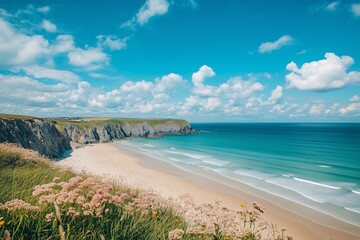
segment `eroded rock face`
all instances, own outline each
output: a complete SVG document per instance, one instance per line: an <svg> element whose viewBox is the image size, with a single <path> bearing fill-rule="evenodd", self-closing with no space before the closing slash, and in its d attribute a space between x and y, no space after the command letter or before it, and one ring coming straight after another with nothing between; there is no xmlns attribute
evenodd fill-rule
<svg viewBox="0 0 360 240"><path fill-rule="evenodd" d="M4 142L15 143L19 144L23 147L37 151L41 154L50 157L58 157L62 156L65 151L71 149L69 139L60 132L55 126L55 125L46 121L39 119L24 120L20 119L0 119L0 142Z"/></svg>
<svg viewBox="0 0 360 240"><path fill-rule="evenodd" d="M83 144L102 142L106 142L111 141L115 139L122 139L132 137L156 137L161 136L165 134L184 134L191 133L192 129L189 124L183 127L181 127L179 123L169 120L170 121L152 126L145 121L141 123L135 124L123 123L125 124L106 124L101 127L95 126L89 129L82 128L78 128L74 125L70 124L65 125L63 130L65 135L70 138L71 141Z"/></svg>

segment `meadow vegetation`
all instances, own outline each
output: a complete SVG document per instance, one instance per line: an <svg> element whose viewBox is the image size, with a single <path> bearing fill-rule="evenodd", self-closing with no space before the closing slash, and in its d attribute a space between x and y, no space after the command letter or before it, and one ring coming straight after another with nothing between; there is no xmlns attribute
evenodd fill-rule
<svg viewBox="0 0 360 240"><path fill-rule="evenodd" d="M246 203L239 203L239 209L228 209L219 202L198 205L194 202L191 196L185 195L175 199L165 199L152 191L133 189L118 182L105 182L96 177L84 175L77 175L70 171L58 168L47 159L41 157L31 150L26 150L10 144L0 144L0 239L137 239L167 239L171 240L180 239L217 239L221 240L232 239L249 240L264 239L283 240L292 238L285 235L284 230L278 231L275 225L268 222L263 218L264 208L257 202L248 207Z"/></svg>

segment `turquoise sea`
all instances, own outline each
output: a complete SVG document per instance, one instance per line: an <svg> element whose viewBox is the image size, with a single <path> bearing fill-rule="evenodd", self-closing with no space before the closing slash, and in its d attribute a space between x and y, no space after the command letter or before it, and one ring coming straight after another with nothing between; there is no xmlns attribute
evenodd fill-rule
<svg viewBox="0 0 360 240"><path fill-rule="evenodd" d="M210 123L208 124L191 124L195 130L202 131L191 135L175 136L168 136L157 139L137 139L121 142L136 151L169 163L186 171L207 173L211 172L219 176L218 180L225 179L243 183L263 191L312 208L360 227L360 124L352 123Z"/></svg>

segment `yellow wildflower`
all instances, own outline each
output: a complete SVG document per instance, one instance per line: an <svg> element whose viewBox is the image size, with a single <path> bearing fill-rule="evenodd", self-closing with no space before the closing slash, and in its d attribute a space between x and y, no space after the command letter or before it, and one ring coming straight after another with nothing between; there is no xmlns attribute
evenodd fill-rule
<svg viewBox="0 0 360 240"><path fill-rule="evenodd" d="M240 206L243 208L247 208L247 204L244 202L240 202Z"/></svg>
<svg viewBox="0 0 360 240"><path fill-rule="evenodd" d="M0 221L0 229L5 223L5 222L3 218L1 216Z"/></svg>
<svg viewBox="0 0 360 240"><path fill-rule="evenodd" d="M157 211L153 211L152 213L155 217L158 213Z"/></svg>

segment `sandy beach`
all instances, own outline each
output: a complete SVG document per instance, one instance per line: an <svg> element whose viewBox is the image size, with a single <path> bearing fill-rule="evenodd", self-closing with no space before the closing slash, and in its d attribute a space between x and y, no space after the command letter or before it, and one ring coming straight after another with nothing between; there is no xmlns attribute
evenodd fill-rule
<svg viewBox="0 0 360 240"><path fill-rule="evenodd" d="M244 201L250 203L255 202L259 202L266 208L265 217L270 221L277 224L281 230L281 227L287 229L287 233L296 239L315 240L327 239L338 240L345 240L360 239L360 228L346 223L332 217L303 206L272 196L267 196L252 188L246 185L240 185L235 189L227 185L212 180L210 175L207 177L196 174L186 172L167 163L137 154L118 147L122 142L114 142L116 143L96 144L74 149L70 156L57 162L58 165L71 168L77 172L83 172L103 176L110 179L117 179L123 181L131 186L141 188L152 189L165 197L176 197L183 194L189 194L193 197L195 201L201 203L219 200L229 208L240 209L239 203Z"/></svg>

